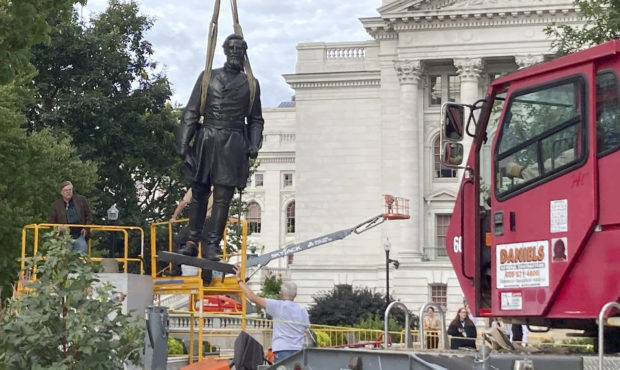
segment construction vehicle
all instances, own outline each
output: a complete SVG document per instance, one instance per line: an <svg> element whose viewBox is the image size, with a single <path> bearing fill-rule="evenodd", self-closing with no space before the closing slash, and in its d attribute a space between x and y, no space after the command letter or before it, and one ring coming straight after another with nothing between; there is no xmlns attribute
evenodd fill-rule
<svg viewBox="0 0 620 370"><path fill-rule="evenodd" d="M468 303L477 317L503 317L513 322L546 328L568 328L584 330L583 335L596 336L598 318L610 313L615 316L619 311L604 312L611 306L619 307L620 286L620 198L617 194L620 162L620 109L618 75L620 68L620 41L612 41L492 80L485 98L471 105L448 103L442 107L442 163L462 169L463 176L446 238L446 249ZM620 322L611 317L605 323L605 349L620 350L620 330L613 326ZM470 144L469 156L461 166Z"/></svg>

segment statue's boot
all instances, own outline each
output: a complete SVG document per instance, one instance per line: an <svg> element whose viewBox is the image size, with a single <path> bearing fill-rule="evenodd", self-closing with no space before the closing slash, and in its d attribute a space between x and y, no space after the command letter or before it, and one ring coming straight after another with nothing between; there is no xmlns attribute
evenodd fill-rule
<svg viewBox="0 0 620 370"><path fill-rule="evenodd" d="M198 253L197 245L196 242L190 241L188 240L185 245L182 246L178 251L178 253L188 256L193 257L197 257Z"/></svg>
<svg viewBox="0 0 620 370"><path fill-rule="evenodd" d="M221 237L217 234L213 232L208 232L206 236L205 243L205 251L203 255L203 258L213 261L219 261L221 256L222 252L220 245Z"/></svg>
<svg viewBox="0 0 620 370"><path fill-rule="evenodd" d="M177 251L177 253L192 257L197 257L198 253L198 249L195 243L196 242L188 241ZM178 276L182 275L182 270L180 264L173 264L171 269L168 275L173 276Z"/></svg>

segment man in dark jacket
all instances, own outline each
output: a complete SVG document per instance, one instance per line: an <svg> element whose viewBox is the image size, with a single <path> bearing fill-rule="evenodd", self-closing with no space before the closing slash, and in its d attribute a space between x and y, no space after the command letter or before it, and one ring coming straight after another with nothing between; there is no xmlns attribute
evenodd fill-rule
<svg viewBox="0 0 620 370"><path fill-rule="evenodd" d="M51 206L49 214L48 222L54 224L76 224L85 225L92 224L92 216L86 198L78 194L73 194L73 184L69 181L65 181L60 184L60 191L62 198L55 201ZM70 227L70 234L75 241L71 243L72 248L78 250L81 254L86 254L88 249L86 241L89 232L87 228L79 227Z"/></svg>
<svg viewBox="0 0 620 370"><path fill-rule="evenodd" d="M223 45L227 60L223 68L213 69L208 85L202 123L199 122L200 116L203 71L199 76L186 107L182 113L181 124L177 131L177 151L192 170L192 199L190 203L189 218L190 235L187 244L178 251L184 255L196 256L198 241L203 241L203 257L212 260L218 260L221 251L219 246L227 220L230 203L236 188L242 189L246 186L249 170L249 158L256 158L262 142L263 121L258 81L255 81L255 95L252 102L248 79L243 69L247 45L241 36L233 34L227 37ZM210 217L205 224L207 199L212 190L213 194L213 205Z"/></svg>

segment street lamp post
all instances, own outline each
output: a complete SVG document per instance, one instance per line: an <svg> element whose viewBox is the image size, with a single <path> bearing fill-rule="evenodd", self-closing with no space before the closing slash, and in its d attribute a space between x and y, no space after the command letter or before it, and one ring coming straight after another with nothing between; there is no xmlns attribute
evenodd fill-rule
<svg viewBox="0 0 620 370"><path fill-rule="evenodd" d="M387 237L384 243L384 248L386 255L386 307L390 304L389 289L389 275L390 263L392 263L393 264L395 269L398 269L399 265L399 261L390 258L389 256L391 248L391 243Z"/></svg>
<svg viewBox="0 0 620 370"><path fill-rule="evenodd" d="M249 244L250 254L247 254L248 260L252 258L257 257L256 253L257 247L256 241L252 240L251 240Z"/></svg>
<svg viewBox="0 0 620 370"><path fill-rule="evenodd" d="M384 248L386 256L386 307L389 306L390 302L389 293L389 266L390 260L389 256L391 247L391 243L387 237L384 243Z"/></svg>
<svg viewBox="0 0 620 370"><path fill-rule="evenodd" d="M115 225L118 219L119 211L115 204L113 204L107 211L107 216L108 220L111 224ZM110 252L110 257L114 258L116 253L116 233L117 232L113 231L111 232L112 236L112 244Z"/></svg>

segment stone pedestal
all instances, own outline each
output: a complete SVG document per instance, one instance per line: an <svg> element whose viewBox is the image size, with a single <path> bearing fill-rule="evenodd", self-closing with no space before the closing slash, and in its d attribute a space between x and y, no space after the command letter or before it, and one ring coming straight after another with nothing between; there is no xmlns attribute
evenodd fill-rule
<svg viewBox="0 0 620 370"><path fill-rule="evenodd" d="M122 303L122 310L123 314L131 313L134 315L144 316L147 307L153 304L153 281L151 276L145 275L130 274L124 273L100 273L96 275L100 280L102 284L109 282L118 293L127 294Z"/></svg>

